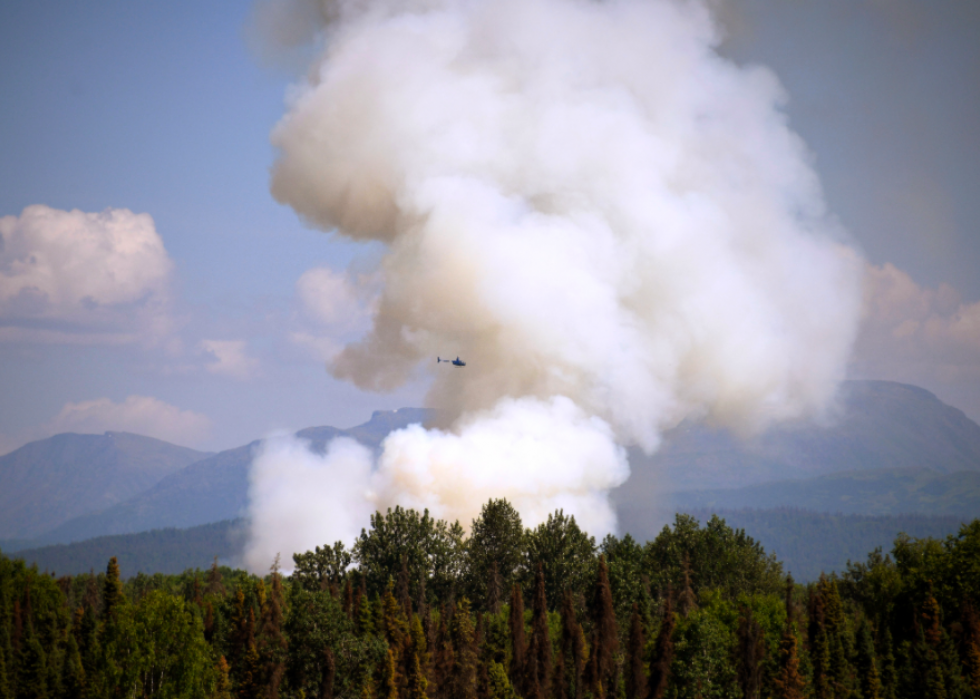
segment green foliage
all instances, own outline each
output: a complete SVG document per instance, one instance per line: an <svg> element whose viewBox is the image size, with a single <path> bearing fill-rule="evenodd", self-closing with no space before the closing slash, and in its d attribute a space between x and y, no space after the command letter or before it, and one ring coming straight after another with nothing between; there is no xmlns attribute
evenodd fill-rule
<svg viewBox="0 0 980 699"><path fill-rule="evenodd" d="M767 555L760 545L742 530L733 530L719 517L713 515L704 528L700 528L697 520L687 515L677 514L673 529L665 527L655 540L646 545L644 553L644 567L653 572L651 583L658 589L664 590L669 584L678 589L683 587L683 568L685 557L690 563L694 592L707 588L723 590L728 597L733 599L742 594L777 594L782 590L783 573L781 564L771 555Z"/></svg>
<svg viewBox="0 0 980 699"><path fill-rule="evenodd" d="M264 579L219 566L172 575L135 575L123 583L116 560L102 573L57 579L0 556L0 699L39 697L74 699L126 696L159 697L389 699L535 699L659 699L669 697L908 699L915 698L976 699L980 683L980 624L976 611L980 526L974 522L942 540L899 537L889 555L873 550L865 562L850 564L843 578L827 577L807 586L782 585L779 565L752 540L713 517L704 527L684 516L643 547L629 536L606 538L597 552L593 539L560 511L532 532L523 531L510 505L496 500L484 508L482 553L476 554L457 527L401 508L376 517L350 553L338 544L295 556L296 571L285 579L275 570ZM509 606L474 618L464 589L509 556L508 574L529 586L512 585ZM417 615L404 603L411 584ZM403 585L395 586L404 560Z"/></svg>
<svg viewBox="0 0 980 699"><path fill-rule="evenodd" d="M389 579L396 579L404 556L408 569L411 592L414 597L421 579L426 579L426 587L433 599L444 597L459 581L464 561L464 533L458 523L451 524L431 518L427 509L421 514L414 510L395 507L384 515L377 513L371 516L371 529L362 531L354 546L353 557L365 579L370 595L377 595L383 592Z"/></svg>
<svg viewBox="0 0 980 699"><path fill-rule="evenodd" d="M343 579L352 561L352 553L347 550L343 542L337 541L333 546L315 547L314 551L293 554L294 567L293 580L311 590L325 589L328 584L339 584Z"/></svg>
<svg viewBox="0 0 980 699"><path fill-rule="evenodd" d="M480 516L473 521L466 549L466 588L478 608L491 610L489 586L496 585L495 595L501 604L506 593L517 579L523 562L525 539L525 534L520 516L511 504L504 499L488 501L481 510ZM497 580L492 580L495 569Z"/></svg>
<svg viewBox="0 0 980 699"><path fill-rule="evenodd" d="M573 516L566 516L562 510L549 515L545 522L526 534L525 559L523 577L529 584L539 561L543 567L546 596L552 608L556 608L562 593L566 588L583 595L589 590L595 578L596 554L595 539L580 529Z"/></svg>
<svg viewBox="0 0 980 699"><path fill-rule="evenodd" d="M740 695L736 678L736 669L732 661L735 647L735 635L730 625L736 613L734 605L715 596L709 605L704 604L685 618L680 618L675 633L675 654L671 669L673 681L667 696L681 698L694 697L734 699Z"/></svg>

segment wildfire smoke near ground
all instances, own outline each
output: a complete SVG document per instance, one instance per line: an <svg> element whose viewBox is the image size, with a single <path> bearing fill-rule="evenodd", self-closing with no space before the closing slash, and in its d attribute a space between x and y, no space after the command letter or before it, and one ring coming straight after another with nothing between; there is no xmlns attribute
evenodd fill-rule
<svg viewBox="0 0 980 699"><path fill-rule="evenodd" d="M271 192L311 225L355 241L380 243L384 251L374 274L349 274L346 282L371 314L371 330L334 356L329 371L365 389L388 391L429 370L437 354L460 354L469 362L465 370L435 373L427 402L444 416L436 430L416 427L391 434L378 456L350 445L295 461L300 449L288 439L267 442L253 464L249 565L263 570L275 556L354 535L370 512L401 504L467 525L488 498L507 497L532 526L560 507L597 534L616 530L616 517L606 494L630 475L624 445L655 451L663 430L690 416L748 434L778 421L826 416L843 375L860 316L860 258L827 211L804 144L787 125L780 82L765 67L737 65L716 53L720 35L705 3L553 0L474 2L439 0L424 2L269 3L261 7L271 35L312 40L320 51L271 136L278 153L272 172ZM316 488L322 474L344 471L343 487ZM305 25L306 35L285 30Z"/></svg>

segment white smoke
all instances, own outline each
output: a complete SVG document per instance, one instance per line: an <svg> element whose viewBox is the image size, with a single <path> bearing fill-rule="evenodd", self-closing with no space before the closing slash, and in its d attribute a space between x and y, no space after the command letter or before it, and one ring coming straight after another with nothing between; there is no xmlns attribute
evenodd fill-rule
<svg viewBox="0 0 980 699"><path fill-rule="evenodd" d="M320 4L325 49L272 136L280 155L273 170L272 193L313 224L357 240L378 240L388 249L379 270L384 281L371 332L336 356L331 371L365 389L387 390L400 386L428 362L434 377L428 403L450 415L447 432L414 428L389 436L377 465L374 502L413 505L469 523L487 497L510 496L531 524L558 503L600 534L616 526L605 493L629 476L617 443L656 449L661 431L692 414L747 433L779 420L819 415L832 399L844 369L860 313L860 262L825 213L820 188L803 144L784 123L781 86L766 68L737 66L716 54L717 32L703 3L670 0L339 0ZM464 357L465 370L434 365L438 354ZM324 526L320 542L335 536Z"/></svg>

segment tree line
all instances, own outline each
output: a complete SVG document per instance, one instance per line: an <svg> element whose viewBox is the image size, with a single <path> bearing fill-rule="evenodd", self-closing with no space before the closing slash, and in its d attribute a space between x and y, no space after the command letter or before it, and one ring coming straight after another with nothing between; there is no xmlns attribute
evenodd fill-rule
<svg viewBox="0 0 980 699"><path fill-rule="evenodd" d="M122 582L117 558L110 559L105 573L57 577L0 556L0 699L119 697L203 697L253 699L661 699L668 698L965 699L980 696L980 519L943 540L898 537L889 555L877 549L841 574L801 586L785 576L779 562L748 535L713 516L704 525L684 514L643 545L628 535L596 541L560 510L536 528L525 528L516 510L505 500L490 500L465 535L461 527L403 507L375 514L350 549L340 542L293 556L293 571L287 577L276 563L265 577L217 565L176 575L139 575Z"/></svg>

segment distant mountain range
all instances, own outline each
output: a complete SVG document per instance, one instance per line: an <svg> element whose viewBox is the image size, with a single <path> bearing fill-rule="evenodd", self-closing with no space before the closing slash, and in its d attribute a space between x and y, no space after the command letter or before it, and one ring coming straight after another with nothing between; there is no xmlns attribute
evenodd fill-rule
<svg viewBox="0 0 980 699"><path fill-rule="evenodd" d="M838 411L827 426L801 425L781 426L751 440L741 441L726 432L695 424L684 424L666 434L663 447L651 457L634 450L630 453L632 475L625 485L612 492L623 530L647 537L673 518L673 512L690 510L791 507L834 513L893 515L915 513L980 517L980 426L924 389L899 383L879 381L851 381L844 384Z"/></svg>
<svg viewBox="0 0 980 699"><path fill-rule="evenodd" d="M33 549L24 549L12 554L4 550L7 556L24 559L28 564L36 564L40 570L59 575L76 575L91 572L104 572L110 557L117 557L122 577L129 578L141 572L150 575L157 573L178 574L188 569L208 569L216 556L222 564L237 561L242 549L241 521L222 521L185 529L166 528L133 534L102 536L70 544L59 544Z"/></svg>
<svg viewBox="0 0 980 699"><path fill-rule="evenodd" d="M28 541L0 541L0 548L9 551L50 544L80 541L99 536L131 533L171 527L185 528L240 517L247 505L248 471L255 449L261 443L257 440L247 445L204 457L155 481L128 499L96 512L92 512L67 520L63 518L43 533ZM338 436L350 437L373 449L378 449L385 436L390 432L413 423L425 422L432 412L424 409L404 408L393 411L376 411L367 423L345 430L329 427L315 427L302 430L295 435L309 441L312 449L318 453L324 453L328 442ZM69 435L60 435L28 446L41 445ZM40 458L35 470L41 473L47 465Z"/></svg>
<svg viewBox="0 0 980 699"><path fill-rule="evenodd" d="M845 383L835 420L824 426L802 425L780 427L747 442L702 425L684 424L667 434L663 448L651 458L631 451L632 477L611 495L620 513L621 530L649 539L679 510L793 507L832 513L896 515L914 512L961 517L980 516L980 426L924 389L890 382L857 381ZM247 505L249 466L258 442L210 455L135 435L109 433L105 436L61 435L36 442L0 458L0 534L0 548L6 551L172 527L186 528L242 517ZM377 411L367 423L353 428L314 427L296 433L322 454L331 438L347 435L376 450L390 431L434 418L430 410Z"/></svg>
<svg viewBox="0 0 980 699"><path fill-rule="evenodd" d="M105 509L140 494L157 483L209 454L143 436L121 432L108 432L103 435L63 434L28 444L0 458L0 539L30 538L35 537L73 518Z"/></svg>

